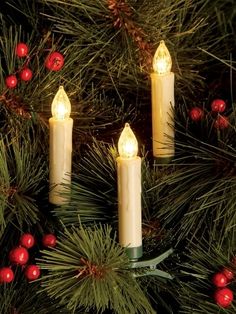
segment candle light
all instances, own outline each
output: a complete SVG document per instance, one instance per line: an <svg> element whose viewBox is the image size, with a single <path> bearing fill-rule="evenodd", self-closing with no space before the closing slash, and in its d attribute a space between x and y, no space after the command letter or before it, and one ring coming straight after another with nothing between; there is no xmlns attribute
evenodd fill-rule
<svg viewBox="0 0 236 314"><path fill-rule="evenodd" d="M154 56L153 63L153 68L154 72L151 74L152 96L152 132L153 152L153 156L159 161L157 162L165 163L169 161L173 158L175 152L174 143L174 128L173 124L174 120L173 114L174 100L174 75L171 71L172 62L170 54L163 40L162 40L159 45Z"/></svg>
<svg viewBox="0 0 236 314"><path fill-rule="evenodd" d="M141 158L137 156L138 148L138 143L135 136L128 123L126 123L118 142L118 151L120 156L117 159L118 189L118 208L119 230L119 242L121 246L126 248L127 254L131 260L136 260L142 256L142 223L141 200Z"/></svg>
<svg viewBox="0 0 236 314"><path fill-rule="evenodd" d="M49 198L49 202L56 205L62 205L67 201L63 192L68 191L68 187L71 181L72 136L73 119L70 118L71 106L70 101L67 95L64 90L63 86L60 86L59 89L54 98L51 106L52 116L49 120L49 127L50 131L49 138L49 181L50 187ZM67 185L62 185L63 182Z"/></svg>

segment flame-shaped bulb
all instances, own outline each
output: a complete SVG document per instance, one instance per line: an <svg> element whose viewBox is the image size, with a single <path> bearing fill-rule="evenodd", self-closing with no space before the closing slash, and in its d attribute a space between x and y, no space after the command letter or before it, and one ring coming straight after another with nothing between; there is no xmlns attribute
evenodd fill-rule
<svg viewBox="0 0 236 314"><path fill-rule="evenodd" d="M170 73L172 65L172 62L170 54L165 44L164 40L162 40L159 45L155 53L153 60L153 68L154 72L160 75L164 75Z"/></svg>
<svg viewBox="0 0 236 314"><path fill-rule="evenodd" d="M136 138L128 123L126 123L124 128L120 136L118 143L118 150L120 157L125 158L132 158L136 156L137 156L138 150L138 143Z"/></svg>
<svg viewBox="0 0 236 314"><path fill-rule="evenodd" d="M60 86L53 100L51 108L52 115L55 119L60 120L68 119L70 117L71 109L71 104L69 99L65 91L64 90L63 86Z"/></svg>

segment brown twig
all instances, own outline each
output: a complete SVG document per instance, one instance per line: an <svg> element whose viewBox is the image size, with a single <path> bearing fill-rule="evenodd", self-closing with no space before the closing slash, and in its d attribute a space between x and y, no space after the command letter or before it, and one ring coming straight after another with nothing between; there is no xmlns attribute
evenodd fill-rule
<svg viewBox="0 0 236 314"><path fill-rule="evenodd" d="M81 258L80 260L83 265L84 265L79 271L78 275L76 275L76 278L88 276L91 276L95 278L100 279L104 277L106 271L105 268L98 265L96 265L89 261L84 258Z"/></svg>
<svg viewBox="0 0 236 314"><path fill-rule="evenodd" d="M133 22L132 17L132 11L131 7L127 4L125 0L107 0L108 4L108 7L111 12L113 21L113 26L116 28L124 28L137 46L139 50L140 56L139 55L141 69L142 68L150 72L152 64L153 54L153 48L151 44L145 39L147 37L144 31L141 27L139 27Z"/></svg>
<svg viewBox="0 0 236 314"><path fill-rule="evenodd" d="M6 107L14 112L18 115L21 116L26 119L31 119L32 117L31 113L27 109L25 105L19 96L13 95L9 95L8 97L6 93L2 93L4 94L0 95L0 102L2 102Z"/></svg>

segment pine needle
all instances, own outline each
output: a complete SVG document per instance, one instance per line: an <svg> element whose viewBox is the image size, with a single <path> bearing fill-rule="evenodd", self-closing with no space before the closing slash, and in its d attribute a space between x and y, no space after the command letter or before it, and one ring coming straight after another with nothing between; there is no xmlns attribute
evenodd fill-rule
<svg viewBox="0 0 236 314"><path fill-rule="evenodd" d="M77 165L76 173L73 177L71 188L70 203L54 210L58 218L66 225L78 225L80 220L82 223L105 222L117 221L117 189L116 166L115 157L117 153L113 147L101 142L94 141L93 146L88 146L84 157L79 162Z"/></svg>
<svg viewBox="0 0 236 314"><path fill-rule="evenodd" d="M17 313L32 314L32 312L36 312L39 314L46 314L45 309L47 309L47 313L54 314L69 314L69 312L66 308L52 302L52 300L44 293L38 294L39 287L39 283L28 283L22 275L18 269L17 274L17 280L15 277L16 282L8 284L1 284L0 289L0 312L3 314L10 314ZM41 306L43 302L45 308Z"/></svg>
<svg viewBox="0 0 236 314"><path fill-rule="evenodd" d="M30 136L29 133L23 135L17 134L13 131L6 136L1 136L0 145L0 176L1 180L0 185L1 193L0 206L1 232L3 232L8 222L14 221L17 225L22 227L23 223L34 224L37 220L39 211L36 202L37 196L43 188L42 181L45 180L45 166L43 160L43 154L40 158L38 154L40 147L37 139L33 138L29 140ZM28 133L31 130L28 127Z"/></svg>
<svg viewBox="0 0 236 314"><path fill-rule="evenodd" d="M179 292L180 313L235 313L236 306L234 300L231 306L226 309L222 308L216 304L213 297L216 290L212 282L212 277L215 273L220 272L224 267L231 269L235 274L235 265L231 262L234 255L234 250L235 236L232 231L221 245L218 238L216 238L214 243L209 246L208 241L204 240L194 245L192 245L186 257L188 261L180 265L180 273L179 277L181 288ZM233 282L229 282L227 286L230 289L235 293L235 286Z"/></svg>
<svg viewBox="0 0 236 314"><path fill-rule="evenodd" d="M149 303L132 274L128 269L129 265L129 261L124 251L115 241L115 237L111 237L111 228L106 226L83 229L83 226L79 229L74 228L70 231L65 229L64 233L59 240L56 248L49 251L43 251L43 256L39 261L42 268L48 270L48 274L42 278L42 288L52 297L59 300L60 304L66 304L68 308L73 314L81 307L88 311L93 309L98 313L110 308L116 313L124 314L129 312L136 313L154 313Z"/></svg>

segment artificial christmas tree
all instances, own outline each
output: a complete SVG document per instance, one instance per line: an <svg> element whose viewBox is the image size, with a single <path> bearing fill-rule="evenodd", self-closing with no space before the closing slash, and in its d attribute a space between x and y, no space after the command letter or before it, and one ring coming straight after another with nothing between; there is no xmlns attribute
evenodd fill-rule
<svg viewBox="0 0 236 314"><path fill-rule="evenodd" d="M132 0L10 0L1 2L0 13L1 22L0 37L0 126L1 130L0 145L0 312L8 314L53 313L221 313L235 313L235 251L235 207L236 203L235 192L235 104L234 100L235 14L232 0L205 1L201 0L136 1ZM152 139L152 124L151 73L155 70L153 59L158 46L165 41L172 61L171 75L175 77L175 99L161 105L171 119L166 119L170 132L162 131L161 141L174 143L170 158L161 161L153 154ZM71 105L71 116L73 120L72 171L66 174L71 178L56 186L62 203L50 202L49 193L56 187L49 180L54 165L64 174L69 171L58 165L64 158L66 141L62 130L57 141L49 141L49 122L52 102L60 86L64 88ZM125 162L121 174L117 168L118 140L125 125L130 125L136 137L141 158L141 179L138 170L127 170L131 162ZM123 229L118 227L120 223L119 207L123 211L132 209L132 214L125 215L125 239L130 231L132 242L131 249L139 248L139 255L129 255L127 248L120 239ZM141 229L134 224L140 212L139 205L132 206L134 200L140 199L139 179L142 186L141 211ZM56 118L59 126L67 115L61 110ZM164 73L158 73L158 80L162 82ZM59 103L58 110L66 109ZM60 153L50 155L49 150ZM124 158L137 158L128 154ZM157 118L163 123L162 114ZM126 149L130 152L129 140ZM120 176L128 180L119 180Z"/></svg>

